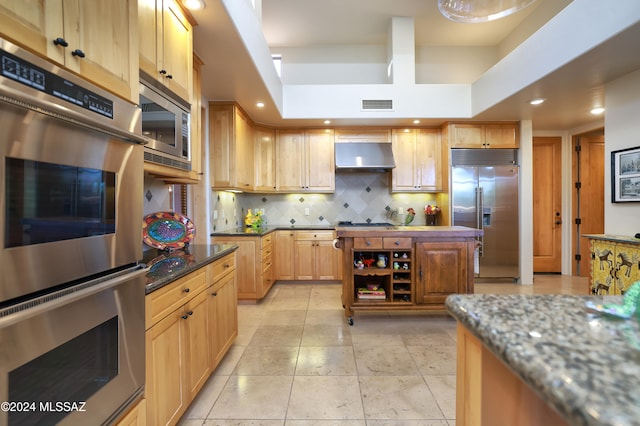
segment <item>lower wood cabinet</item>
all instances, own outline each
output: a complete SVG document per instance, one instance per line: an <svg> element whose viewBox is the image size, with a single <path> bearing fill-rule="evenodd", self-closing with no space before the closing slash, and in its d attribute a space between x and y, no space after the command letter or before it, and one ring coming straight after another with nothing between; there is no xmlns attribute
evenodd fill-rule
<svg viewBox="0 0 640 426"><path fill-rule="evenodd" d="M454 241L448 242L422 242L416 243L416 270L418 283L416 287L417 295L417 303L424 304L444 304L446 297L452 294L462 294L473 293L473 271L471 264L475 242Z"/></svg>
<svg viewBox="0 0 640 426"><path fill-rule="evenodd" d="M598 295L623 295L636 281L640 281L640 245L637 239L630 237L622 237L603 235L584 235L589 238L591 255L591 293Z"/></svg>
<svg viewBox="0 0 640 426"><path fill-rule="evenodd" d="M147 426L146 413L146 399L142 399L135 405L117 422L117 426Z"/></svg>
<svg viewBox="0 0 640 426"><path fill-rule="evenodd" d="M296 231L294 237L294 280L338 280L339 272L339 258L337 252L333 247L334 231Z"/></svg>
<svg viewBox="0 0 640 426"><path fill-rule="evenodd" d="M146 378L145 391L147 424L158 425L175 425L231 345L237 334L237 308L235 282L235 253L232 253L146 296Z"/></svg>
<svg viewBox="0 0 640 426"><path fill-rule="evenodd" d="M296 231L292 230L279 230L275 232L275 240L274 263L275 267L274 274L276 280L295 280L294 261L294 246Z"/></svg>

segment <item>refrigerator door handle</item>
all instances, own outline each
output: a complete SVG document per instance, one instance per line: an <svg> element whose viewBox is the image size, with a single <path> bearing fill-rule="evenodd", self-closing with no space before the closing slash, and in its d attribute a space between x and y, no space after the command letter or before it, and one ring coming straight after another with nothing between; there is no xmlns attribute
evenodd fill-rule
<svg viewBox="0 0 640 426"><path fill-rule="evenodd" d="M476 187L476 224L478 229L483 229L483 213L484 209L483 188L481 187ZM483 235L477 238L480 244L478 249L480 258L483 256Z"/></svg>

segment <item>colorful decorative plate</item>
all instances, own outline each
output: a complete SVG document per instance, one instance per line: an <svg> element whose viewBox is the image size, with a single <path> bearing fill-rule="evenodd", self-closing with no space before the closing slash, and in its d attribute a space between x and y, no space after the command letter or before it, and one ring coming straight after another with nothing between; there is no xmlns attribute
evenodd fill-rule
<svg viewBox="0 0 640 426"><path fill-rule="evenodd" d="M192 221L183 214L174 212L157 212L145 216L143 223L143 239L144 243L152 247L162 250L180 249L186 246L193 240L195 233L195 227Z"/></svg>

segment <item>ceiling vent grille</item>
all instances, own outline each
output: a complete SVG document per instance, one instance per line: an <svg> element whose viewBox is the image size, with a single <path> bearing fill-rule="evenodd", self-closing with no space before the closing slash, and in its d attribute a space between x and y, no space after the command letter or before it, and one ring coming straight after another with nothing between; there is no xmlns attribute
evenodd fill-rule
<svg viewBox="0 0 640 426"><path fill-rule="evenodd" d="M378 111L393 111L393 101L389 99L390 100L370 100L364 99L366 100L362 100L362 111L369 111L373 110Z"/></svg>

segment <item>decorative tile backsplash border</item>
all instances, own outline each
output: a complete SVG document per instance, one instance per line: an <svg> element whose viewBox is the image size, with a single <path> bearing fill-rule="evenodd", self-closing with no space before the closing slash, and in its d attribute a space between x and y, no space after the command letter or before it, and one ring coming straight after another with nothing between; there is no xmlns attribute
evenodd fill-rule
<svg viewBox="0 0 640 426"><path fill-rule="evenodd" d="M414 194L406 193L398 194L389 192L389 173L354 173L350 174L336 174L336 193L328 194L305 193L301 194L252 194L248 193L236 194L221 191L213 193L211 213L213 231L233 228L241 225L248 209L263 209L268 225L335 225L338 221L368 222L388 222L400 225L404 219L404 213L409 208L414 208L417 213L413 225L425 225L426 219L422 212L426 204L437 204L438 194ZM393 210L400 213L390 215Z"/></svg>

